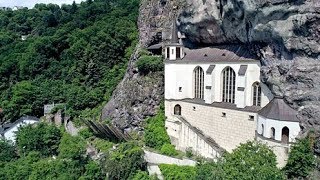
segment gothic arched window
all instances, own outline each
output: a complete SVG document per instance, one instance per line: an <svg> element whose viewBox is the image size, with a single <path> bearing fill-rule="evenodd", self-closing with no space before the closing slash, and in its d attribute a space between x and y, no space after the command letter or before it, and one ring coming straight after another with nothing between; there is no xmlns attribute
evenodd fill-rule
<svg viewBox="0 0 320 180"><path fill-rule="evenodd" d="M234 71L231 67L226 67L222 72L222 101L225 102L234 103L235 101L235 91L236 75Z"/></svg>
<svg viewBox="0 0 320 180"><path fill-rule="evenodd" d="M204 97L204 72L202 68L198 66L198 67L195 68L194 73L194 90L195 98L199 99L203 99Z"/></svg>
<svg viewBox="0 0 320 180"><path fill-rule="evenodd" d="M176 106L175 104L174 111L174 115L181 115L181 106L177 104Z"/></svg>
<svg viewBox="0 0 320 180"><path fill-rule="evenodd" d="M281 141L282 143L286 143L286 145L289 141L289 128L288 127L284 127L282 130L282 136Z"/></svg>
<svg viewBox="0 0 320 180"><path fill-rule="evenodd" d="M253 91L252 91L253 93L253 97L252 95L253 99L253 106L261 106L261 87L259 83L257 82L255 82L252 86Z"/></svg>
<svg viewBox="0 0 320 180"><path fill-rule="evenodd" d="M271 139L275 139L275 128L273 126L271 129Z"/></svg>

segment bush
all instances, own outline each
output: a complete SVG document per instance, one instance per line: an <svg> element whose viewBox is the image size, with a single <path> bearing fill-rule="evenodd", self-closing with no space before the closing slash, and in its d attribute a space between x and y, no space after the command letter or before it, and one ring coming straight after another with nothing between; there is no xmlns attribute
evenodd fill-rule
<svg viewBox="0 0 320 180"><path fill-rule="evenodd" d="M157 56L153 56L143 55L138 59L137 63L136 63L140 73L144 74L148 74L150 72L154 72L161 71L165 68L164 67L162 60L162 57Z"/></svg>
<svg viewBox="0 0 320 180"><path fill-rule="evenodd" d="M92 143L95 147L96 148L101 151L107 153L108 153L111 148L113 147L114 143L111 142L103 139L96 138Z"/></svg>
<svg viewBox="0 0 320 180"><path fill-rule="evenodd" d="M163 164L159 165L161 172L164 177L164 179L169 180L195 180L196 176L196 168L191 166L182 166L174 165Z"/></svg>
<svg viewBox="0 0 320 180"><path fill-rule="evenodd" d="M79 135L85 139L87 139L95 135L93 133L91 130L91 129L88 128L84 128L79 131Z"/></svg>
<svg viewBox="0 0 320 180"><path fill-rule="evenodd" d="M160 109L158 113L155 117L149 118L147 119L147 123L145 128L145 132L144 136L146 145L152 148L154 148L158 150L162 150L161 149L164 144L170 144L170 139L166 131L165 126L165 117L163 109Z"/></svg>
<svg viewBox="0 0 320 180"><path fill-rule="evenodd" d="M210 179L215 180L225 179L226 175L222 167L222 163L221 162L217 163L213 162L204 162L206 163L201 163L196 166L196 179L199 180L206 180Z"/></svg>
<svg viewBox="0 0 320 180"><path fill-rule="evenodd" d="M186 149L186 155L189 159L190 158L193 156L192 148L190 147Z"/></svg>
<svg viewBox="0 0 320 180"><path fill-rule="evenodd" d="M158 179L154 176L149 176L147 172L145 171L139 171L141 170L137 171L137 172L132 179L133 180L155 180Z"/></svg>
<svg viewBox="0 0 320 180"><path fill-rule="evenodd" d="M315 168L315 158L313 154L312 146L311 142L309 138L306 138L299 140L291 146L291 150L290 151L288 160L286 165L283 170L287 175L290 178L296 177L296 178L308 176L311 171Z"/></svg>
<svg viewBox="0 0 320 180"><path fill-rule="evenodd" d="M62 158L77 160L82 160L82 158L85 152L86 148L86 142L79 136L71 136L70 134L66 133L65 132L62 138L59 147L59 157Z"/></svg>
<svg viewBox="0 0 320 180"><path fill-rule="evenodd" d="M161 148L161 150L160 150L162 154L170 156L174 156L178 155L178 152L176 151L174 146L170 144L164 144Z"/></svg>
<svg viewBox="0 0 320 180"><path fill-rule="evenodd" d="M137 146L135 142L126 142L128 143L123 143L118 146L116 150L109 155L109 157L106 157L104 162L105 166L105 171L109 173L107 179L131 179L135 174L138 170L140 170L144 171L146 168L146 163L144 159L144 153L141 147Z"/></svg>

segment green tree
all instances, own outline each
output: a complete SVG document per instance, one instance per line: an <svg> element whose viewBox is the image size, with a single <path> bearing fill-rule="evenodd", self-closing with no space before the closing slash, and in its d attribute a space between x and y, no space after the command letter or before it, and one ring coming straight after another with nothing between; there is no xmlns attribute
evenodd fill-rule
<svg viewBox="0 0 320 180"><path fill-rule="evenodd" d="M40 152L43 156L57 155L57 152L61 137L61 133L60 131L56 126L44 123L40 123L36 125L28 125L20 127L18 132L17 133L17 139L16 141L18 149L21 155L27 154L32 151L36 151Z"/></svg>
<svg viewBox="0 0 320 180"><path fill-rule="evenodd" d="M118 146L116 150L111 153L109 157L106 158L104 163L105 165L105 170L108 174L108 179L128 179L133 177L136 171L141 170L145 170L146 168L146 163L144 160L144 153L141 147L137 146L135 142L126 142L128 143L123 143Z"/></svg>
<svg viewBox="0 0 320 180"><path fill-rule="evenodd" d="M6 141L0 140L0 162L8 162L15 159L17 156L16 151L15 153L15 148L13 144Z"/></svg>
<svg viewBox="0 0 320 180"><path fill-rule="evenodd" d="M248 142L244 144L241 144L238 148L234 149L232 153L226 153L223 157L224 161L222 166L226 176L226 179L258 179L262 180L277 179L284 179L283 175L280 170L276 166L276 157L272 150L268 147L266 145L255 142Z"/></svg>
<svg viewBox="0 0 320 180"><path fill-rule="evenodd" d="M301 139L300 139L291 146L291 150L290 151L288 160L286 165L283 170L287 175L290 178L302 178L307 177L310 173L315 167L315 155L314 157L311 141L309 137Z"/></svg>

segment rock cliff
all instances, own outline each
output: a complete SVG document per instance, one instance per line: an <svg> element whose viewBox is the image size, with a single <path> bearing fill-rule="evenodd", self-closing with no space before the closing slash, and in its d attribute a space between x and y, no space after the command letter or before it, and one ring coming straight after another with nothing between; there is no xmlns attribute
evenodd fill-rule
<svg viewBox="0 0 320 180"><path fill-rule="evenodd" d="M170 39L169 34L173 15L176 11L178 15L178 27L185 44L191 47L205 46L221 44L245 44L261 58L262 67L261 78L269 87L275 95L282 96L293 107L299 110L299 118L304 133L312 129L320 129L320 57L320 0L314 0L147 0L141 0L140 15L138 24L140 32L140 46L143 47ZM146 83L147 77L143 77L134 73L134 57L130 63L126 77L116 90L112 99L103 111L103 117L110 117L117 123L121 118L127 128L133 126L147 115L153 115L163 94L163 84L161 75L151 75L156 77L152 83Z"/></svg>

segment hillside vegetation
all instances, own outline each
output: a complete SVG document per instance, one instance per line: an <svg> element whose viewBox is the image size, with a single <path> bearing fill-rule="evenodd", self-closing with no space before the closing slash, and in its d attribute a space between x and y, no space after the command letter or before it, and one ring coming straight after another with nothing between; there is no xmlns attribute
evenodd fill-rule
<svg viewBox="0 0 320 180"><path fill-rule="evenodd" d="M0 117L0 121L15 121L19 116L26 115L41 116L43 112L43 105L47 103L66 103L69 115L73 117L97 115L100 111L98 107L109 99L110 95L124 75L127 63L138 39L137 23L139 0L88 0L79 5L75 4L62 6L38 4L32 9L24 9L16 11L0 11L0 108L4 110ZM22 40L21 36L27 36L26 40Z"/></svg>

